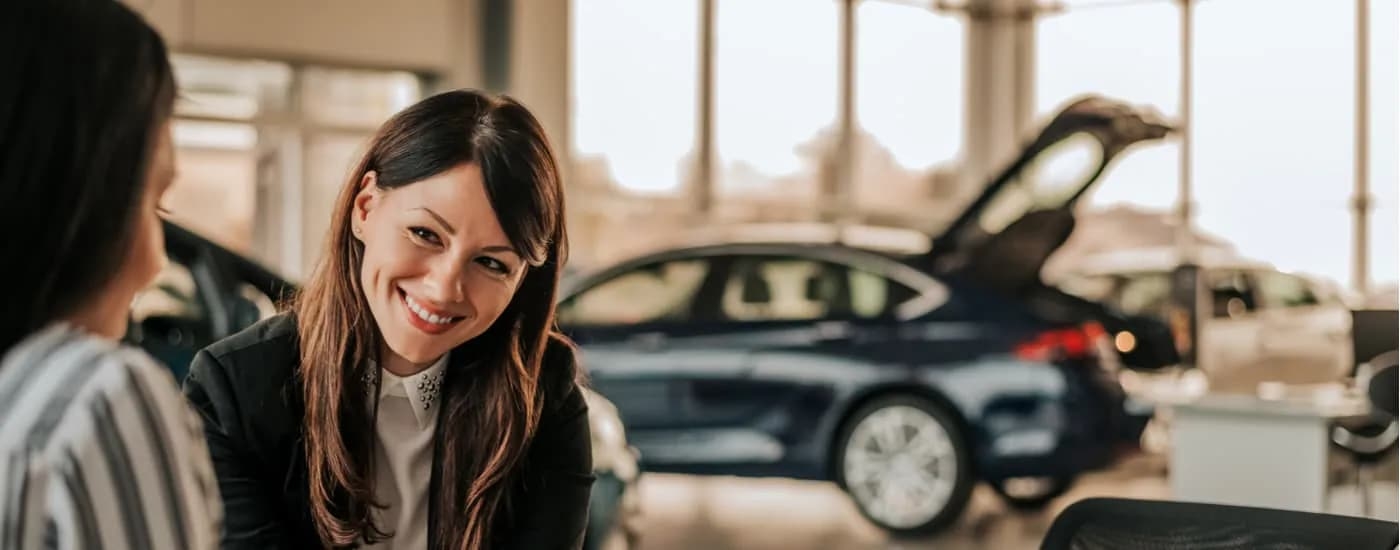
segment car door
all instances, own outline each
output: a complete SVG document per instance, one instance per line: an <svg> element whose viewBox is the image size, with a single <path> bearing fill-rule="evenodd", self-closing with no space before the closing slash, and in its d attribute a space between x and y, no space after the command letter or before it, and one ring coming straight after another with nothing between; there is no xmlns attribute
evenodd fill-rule
<svg viewBox="0 0 1400 550"><path fill-rule="evenodd" d="M1201 313L1201 324L1198 354L1198 365L1207 375L1213 388L1224 391L1254 393L1259 382L1272 380L1262 348L1263 321L1253 278L1247 270L1227 269L1213 269L1206 272L1206 286L1211 309Z"/></svg>
<svg viewBox="0 0 1400 550"><path fill-rule="evenodd" d="M633 443L650 469L685 460L694 440L679 421L678 410L682 382L695 371L716 372L733 369L741 361L707 338L714 327L713 316L705 313L706 305L715 303L713 299L704 299L716 282L714 258L701 256L668 258L640 262L607 272L585 282L562 299L557 313L561 329L579 344L580 358L594 389L614 403Z"/></svg>
<svg viewBox="0 0 1400 550"><path fill-rule="evenodd" d="M1255 272L1262 311L1261 353L1279 380L1295 383L1316 383L1340 380L1349 373L1352 360L1350 310L1339 300L1328 300L1305 278L1275 271Z"/></svg>
<svg viewBox="0 0 1400 550"><path fill-rule="evenodd" d="M170 369L178 381L184 377L196 352L222 335L222 311L218 304L218 280L209 255L197 242L171 235L167 230L166 248L167 262L153 282L135 296L129 310L129 325L125 340L142 348Z"/></svg>
<svg viewBox="0 0 1400 550"><path fill-rule="evenodd" d="M895 329L888 322L891 304L912 293L885 278L838 261L792 253L732 254L721 263L726 267L718 295L718 312L722 324L710 335L715 345L742 359L730 367L692 370L684 381L677 411L684 426L706 435L713 447L706 456L739 467L760 467L789 459L789 452L816 437L816 424L832 403L834 386L870 374L864 370L883 355L891 363L897 363L901 348L891 345Z"/></svg>

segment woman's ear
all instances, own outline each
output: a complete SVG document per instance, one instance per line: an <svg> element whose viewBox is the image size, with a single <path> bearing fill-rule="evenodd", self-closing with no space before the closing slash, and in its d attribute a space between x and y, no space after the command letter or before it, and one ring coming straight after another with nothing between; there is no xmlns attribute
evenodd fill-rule
<svg viewBox="0 0 1400 550"><path fill-rule="evenodd" d="M352 202L351 223L352 232L356 239L363 241L364 226L372 209L376 207L380 193L377 184L377 173L371 170L366 172L359 183L359 191Z"/></svg>

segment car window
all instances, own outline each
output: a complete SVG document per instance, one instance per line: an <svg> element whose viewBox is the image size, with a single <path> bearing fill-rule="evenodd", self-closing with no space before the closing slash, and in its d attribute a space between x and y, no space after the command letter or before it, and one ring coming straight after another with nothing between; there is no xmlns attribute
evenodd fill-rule
<svg viewBox="0 0 1400 550"><path fill-rule="evenodd" d="M1090 276L1073 276L1065 278L1057 283L1058 288L1067 293L1090 301L1101 302L1115 302L1119 282L1117 277L1102 275L1094 275Z"/></svg>
<svg viewBox="0 0 1400 550"><path fill-rule="evenodd" d="M1117 294L1118 309L1129 315L1150 315L1165 319L1171 300L1172 283L1170 274L1164 273L1152 273L1131 276L1124 279Z"/></svg>
<svg viewBox="0 0 1400 550"><path fill-rule="evenodd" d="M207 314L198 294L197 284L189 268L175 259L171 259L148 287L136 295L131 306L131 320L138 323L154 318L164 318L197 321L205 319Z"/></svg>
<svg viewBox="0 0 1400 550"><path fill-rule="evenodd" d="M1318 305L1319 301L1307 280L1297 276L1275 272L1261 272L1256 275L1258 279L1258 290L1265 307L1274 308L1291 308Z"/></svg>
<svg viewBox="0 0 1400 550"><path fill-rule="evenodd" d="M237 282L237 292L229 297L229 304L233 321L231 330L235 332L255 323L273 316L278 313L277 305L272 298L257 287L247 282Z"/></svg>
<svg viewBox="0 0 1400 550"><path fill-rule="evenodd" d="M1206 277L1210 293L1214 318L1223 319L1236 318L1256 312L1259 308L1256 293L1249 275L1241 271L1220 271L1211 273Z"/></svg>
<svg viewBox="0 0 1400 550"><path fill-rule="evenodd" d="M196 351L211 342L213 337L212 323L205 303L200 296L199 285L189 266L172 256L152 284L138 294L130 306L131 321L125 338L130 344L138 345L170 370L178 381L184 377Z"/></svg>
<svg viewBox="0 0 1400 550"><path fill-rule="evenodd" d="M684 259L648 264L618 275L584 290L560 305L558 316L561 324L580 326L613 326L663 321L682 322L690 319L692 314L690 308L699 289L710 269L710 261L706 259Z"/></svg>
<svg viewBox="0 0 1400 550"><path fill-rule="evenodd" d="M722 291L721 312L726 319L740 321L798 321L831 318L874 318L890 312L892 307L914 296L914 291L881 275L849 266L814 259L785 257L741 257L735 259Z"/></svg>
<svg viewBox="0 0 1400 550"><path fill-rule="evenodd" d="M1022 170L1020 179L1009 182L992 199L978 218L978 224L986 234L998 233L1031 211L1059 208L1068 202L1092 178L1102 163L1104 153L1100 142L1087 132L1078 132L1059 141L1042 151Z"/></svg>

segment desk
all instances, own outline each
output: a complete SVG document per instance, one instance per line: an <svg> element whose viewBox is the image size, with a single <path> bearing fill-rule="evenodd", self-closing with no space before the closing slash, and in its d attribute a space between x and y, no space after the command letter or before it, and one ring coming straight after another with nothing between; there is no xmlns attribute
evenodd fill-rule
<svg viewBox="0 0 1400 550"><path fill-rule="evenodd" d="M1324 512L1328 509L1330 426L1335 420L1365 415L1370 407L1363 397L1347 393L1335 393L1320 399L1289 398L1274 400L1247 395L1205 395L1168 405L1172 410L1171 488L1177 500Z"/></svg>

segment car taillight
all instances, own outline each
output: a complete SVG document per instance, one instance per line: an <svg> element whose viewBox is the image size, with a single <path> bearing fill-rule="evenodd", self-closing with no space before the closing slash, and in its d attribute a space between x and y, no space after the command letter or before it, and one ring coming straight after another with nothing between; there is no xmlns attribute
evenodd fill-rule
<svg viewBox="0 0 1400 550"><path fill-rule="evenodd" d="M1017 344L1014 349L1015 355L1020 358L1033 361L1051 361L1065 359L1083 359L1097 356L1106 337L1105 329L1098 322L1091 322L1079 326L1053 329L1039 333L1029 340Z"/></svg>

